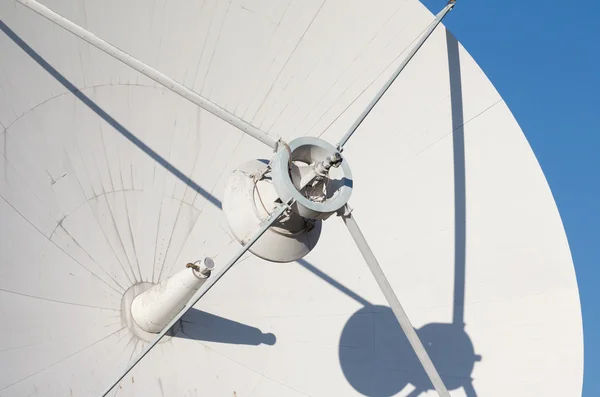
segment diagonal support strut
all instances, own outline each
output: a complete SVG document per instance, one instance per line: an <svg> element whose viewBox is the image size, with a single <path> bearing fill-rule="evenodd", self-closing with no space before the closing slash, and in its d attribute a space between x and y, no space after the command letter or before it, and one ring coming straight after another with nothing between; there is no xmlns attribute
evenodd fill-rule
<svg viewBox="0 0 600 397"><path fill-rule="evenodd" d="M283 213L289 209L289 204L281 204L271 215L269 218L262 222L258 229L240 249L235 255L222 269L219 273L210 277L194 295L186 305L166 326L157 336L152 343L150 343L138 357L130 363L128 367L104 390L101 396L106 397L110 392L161 340L170 329L198 302L241 257L267 230L272 224L276 222Z"/></svg>
<svg viewBox="0 0 600 397"><path fill-rule="evenodd" d="M34 0L16 0L21 4L42 16L118 60L177 94L193 103L212 114L218 117L247 134L276 150L277 148L277 141L266 133L223 108L203 97L197 93L172 79L164 74L156 70L90 32Z"/></svg>
<svg viewBox="0 0 600 397"><path fill-rule="evenodd" d="M429 26L425 32L409 53L403 60L393 74L375 96L351 126L347 132L337 144L337 150L342 151L343 147L369 114L386 92L412 59L443 19L453 8L455 4L455 0L450 0L446 6L437 14L434 21Z"/></svg>
<svg viewBox="0 0 600 397"><path fill-rule="evenodd" d="M440 397L451 397L434 365L418 336L400 302L366 240L352 214L351 208L345 207L344 212L340 214L347 228L364 258L382 292L389 304L407 338L437 392Z"/></svg>

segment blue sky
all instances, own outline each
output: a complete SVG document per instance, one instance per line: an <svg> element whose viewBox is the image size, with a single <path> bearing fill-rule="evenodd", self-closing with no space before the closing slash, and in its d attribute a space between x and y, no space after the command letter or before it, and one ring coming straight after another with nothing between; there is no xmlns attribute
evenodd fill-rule
<svg viewBox="0 0 600 397"><path fill-rule="evenodd" d="M577 274L583 313L585 353L584 397L600 396L600 243L600 25L595 18L600 12L600 2L589 0L562 2L554 0L504 1L458 0L456 6L444 22L480 65L507 103L524 131L542 167L554 195L566 230ZM421 0L434 14L445 5L445 0Z"/></svg>

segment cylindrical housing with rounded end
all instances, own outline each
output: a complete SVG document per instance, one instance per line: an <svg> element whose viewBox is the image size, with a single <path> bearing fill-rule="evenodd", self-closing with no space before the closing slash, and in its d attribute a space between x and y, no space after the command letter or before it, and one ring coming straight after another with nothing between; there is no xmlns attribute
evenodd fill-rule
<svg viewBox="0 0 600 397"><path fill-rule="evenodd" d="M279 204L279 198L269 176L256 181L255 176L267 168L266 162L258 160L252 160L241 165L231 174L225 187L223 202L223 210L226 216L229 227L235 238L243 245L261 223L269 217ZM277 221L265 233L248 251L263 259L274 262L283 263L295 261L307 255L316 245L319 239L321 231L321 221L309 221L292 212Z"/></svg>
<svg viewBox="0 0 600 397"><path fill-rule="evenodd" d="M134 320L140 328L147 332L158 333L179 313L193 295L203 284L210 275L210 273L214 268L214 261L208 257L200 261L197 261L192 268L186 268L177 273L137 296L132 302L131 311Z"/></svg>

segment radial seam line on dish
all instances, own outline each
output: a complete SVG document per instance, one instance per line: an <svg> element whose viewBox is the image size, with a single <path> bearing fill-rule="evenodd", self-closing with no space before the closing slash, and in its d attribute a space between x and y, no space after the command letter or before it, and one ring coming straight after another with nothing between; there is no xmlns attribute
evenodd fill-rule
<svg viewBox="0 0 600 397"><path fill-rule="evenodd" d="M21 179L27 187L34 195L39 202L41 203L45 202L39 198L34 191L25 180L17 171L17 169L8 158L8 156L3 153L4 159L5 157L7 163L10 164L13 169ZM51 189L54 197L54 201L55 207L60 213L64 220L65 214L58 204L58 198L54 189ZM33 142L35 139L32 140L26 133L25 135L25 142L29 148L34 147ZM48 142L43 134L38 133L35 135L40 135L43 140L45 144L44 147L49 147ZM33 122L35 125L35 131L38 132L38 121L34 118ZM48 160L46 151L43 151L43 156L46 161L46 164L50 163ZM51 180L52 185L55 181L50 174L46 168L46 172ZM53 215L49 212L53 219L59 222ZM4 135L4 138L8 140L7 135ZM41 160L36 157L36 160ZM51 200L44 200L47 201Z"/></svg>
<svg viewBox="0 0 600 397"><path fill-rule="evenodd" d="M161 194L161 201L159 209L158 219L157 221L156 232L154 248L154 252L152 268L152 276L151 280L153 284L154 283L155 275L156 261L158 250L158 241L160 228L160 224L162 217L162 210L164 198L164 194ZM155 179L156 178L153 178L153 184Z"/></svg>
<svg viewBox="0 0 600 397"><path fill-rule="evenodd" d="M235 154L241 142L246 135L242 133L239 139L231 153L226 163L224 164L231 164L231 159ZM212 197L214 190L218 185L225 171L226 167L223 167L211 190L209 193ZM177 258L178 258L183 248L187 243L191 234L191 232L185 239ZM201 214L203 210L206 205L206 201L205 200L200 210ZM199 216L194 225L194 226L200 218ZM195 197L194 200L195 202Z"/></svg>
<svg viewBox="0 0 600 397"><path fill-rule="evenodd" d="M325 97L331 90L339 80L343 74L345 74L362 54L363 49L375 39L383 30L387 25L391 19L402 7L402 6L396 10L384 25L380 31L375 34L369 42L370 43L365 44L359 53L338 77L323 96L317 102L306 114L302 120L298 123L296 123L296 126L301 126L310 114L321 102ZM364 73L373 63L372 59L371 63L366 66L356 79L352 82L350 86L352 86ZM306 129L305 135L309 133L312 129L322 118L324 115L323 113L312 126L307 130ZM348 87L333 103L334 103L347 92L350 87ZM396 36L405 29L403 27L396 35ZM333 104L325 111L327 112L333 105ZM407 3L405 1L403 4ZM386 46L383 51L385 51Z"/></svg>
<svg viewBox="0 0 600 397"><path fill-rule="evenodd" d="M219 43L223 28L226 22L229 12L230 7L233 0L229 0L229 2L226 9L225 14L221 23L213 49L207 68L206 72L199 91L199 94L202 95L212 64L213 60L217 47L218 43ZM215 10L217 6L216 4Z"/></svg>
<svg viewBox="0 0 600 397"><path fill-rule="evenodd" d="M300 85L300 86L304 86L304 83L309 79L320 64L321 60L321 58L319 58L315 63L303 81ZM266 133L270 133L272 129L283 113L287 108L289 104L289 101L284 108L280 113L275 120L271 125ZM283 90L282 95L286 93L289 84L292 80L294 76L292 76L288 81L284 87ZM294 113L294 117L296 115L297 111ZM296 125L298 125L297 122ZM264 119L263 122L264 124Z"/></svg>
<svg viewBox="0 0 600 397"><path fill-rule="evenodd" d="M317 61L312 68L303 81L299 84L301 87L305 86L306 81L309 79L320 64L321 60L321 58L317 60ZM271 125L266 133L270 133L272 129L273 129L275 125L281 117L286 109L288 108L289 102L287 102L284 108L279 114ZM291 80L291 78L286 85L283 90L282 95L286 93L287 91L288 86ZM294 113L292 117L293 117L297 114L299 110L297 109L295 113ZM297 126L300 124L296 123L294 124Z"/></svg>
<svg viewBox="0 0 600 397"><path fill-rule="evenodd" d="M16 385L53 367L74 356L95 345L107 339L121 331L128 328L127 327L123 327L118 330L87 346L73 353L50 365L45 368L40 370L21 379L0 389L1 392Z"/></svg>
<svg viewBox="0 0 600 397"><path fill-rule="evenodd" d="M231 158L235 153L235 151L243 138L243 134L231 154L230 157L226 163L227 164L229 163ZM222 169L221 174L217 180L216 180L214 185L210 192L211 195L212 193L216 187L224 171L224 169ZM212 163L216 154L220 149L224 142L224 139L222 139L217 149L214 153L211 162ZM203 212L206 205L205 201L200 208L200 213L202 213ZM186 245L189 238L189 234L185 240L183 245L182 246L182 250L185 245ZM197 195L192 202L193 206L197 197ZM177 257L178 258L181 253L181 249ZM194 224L194 227L197 222L199 218L198 218Z"/></svg>
<svg viewBox="0 0 600 397"><path fill-rule="evenodd" d="M158 265L159 261L157 256L158 252L158 245L159 237L161 230L162 209L164 201L164 197L166 196L167 172L165 172L162 179L163 179L161 195L161 207L159 213L159 220L157 226L157 230L155 246L155 254L153 266L153 272L152 283L158 283L158 279L155 281L154 277L155 273L155 268ZM179 115L179 111L177 111L170 136L169 144L169 148L167 156L167 159L170 159L173 148L173 144L175 139L175 130L177 122ZM166 252L163 259L166 258Z"/></svg>
<svg viewBox="0 0 600 397"><path fill-rule="evenodd" d="M140 265L135 242L134 234L132 228L127 199L125 192L126 191L125 186L123 175L123 169L121 165L121 157L118 143L115 149L116 153L120 180L122 188L122 195L125 208L129 236L133 250L134 259L136 263L139 277L139 282L143 282ZM131 114L129 106L129 97L130 91L128 87L127 92L128 101L127 99L128 110L128 124L132 125L131 124ZM131 186L133 191L133 185L134 183L132 174Z"/></svg>
<svg viewBox="0 0 600 397"><path fill-rule="evenodd" d="M503 101L504 100L500 99L479 113L463 123L463 124L459 126L454 130L442 136L413 155L404 161L398 163L397 165L405 164L413 160L417 156L424 151L430 148L446 138L452 135L456 131L464 127L470 122L474 120L488 111Z"/></svg>
<svg viewBox="0 0 600 397"><path fill-rule="evenodd" d="M31 343L29 344L16 346L0 350L0 353L5 352L11 351L13 350L17 350L29 347L35 346L41 344L39 343Z"/></svg>
<svg viewBox="0 0 600 397"><path fill-rule="evenodd" d="M304 31L290 54L287 58L284 64L279 71L273 83L265 96L264 96L262 101L250 122L253 123L256 117L257 117L271 93L273 89L279 80L280 76L286 68L289 62L302 42L306 34L320 13L327 0L323 0L323 1L317 11Z"/></svg>
<svg viewBox="0 0 600 397"><path fill-rule="evenodd" d="M135 343L132 349L129 357L127 361L127 363L130 363L137 349L140 339L139 339L134 336L132 336L132 339L135 339ZM120 390L121 389L120 386L119 388L117 388L115 389ZM123 352L125 352L126 349L125 348ZM117 394L115 394L115 397L118 393L118 390L117 392ZM129 341L128 344L129 346Z"/></svg>
<svg viewBox="0 0 600 397"><path fill-rule="evenodd" d="M426 26L386 67L349 103L326 127L317 137L321 137L340 117L346 113L346 112L370 87L389 69L406 53L423 34L427 30ZM365 73L369 69L373 63L372 63L366 67L348 87L347 89L342 92L322 114L319 118L307 131L305 135L309 134L318 123L322 119L327 115L335 103L347 93L350 89ZM405 31L402 28L399 33L390 41L390 45L394 41L400 32ZM387 45L380 55L383 56L383 52L387 49Z"/></svg>
<svg viewBox="0 0 600 397"><path fill-rule="evenodd" d="M129 333L125 333L121 338L119 338L115 345L117 345L128 335L130 335L130 339L129 339L121 352L116 355L118 359L122 354L126 352L127 349L131 342L135 339L135 335ZM115 394L112 396L115 397L119 391L120 388L116 388ZM98 362L99 360L95 361Z"/></svg>
<svg viewBox="0 0 600 397"><path fill-rule="evenodd" d="M218 146L216 150L213 151L210 161L209 161L207 169L211 166L215 159L218 153L225 141L225 137L220 137L220 141ZM221 201L216 198L217 197L212 196L217 204L218 208L222 207L222 205ZM195 195L191 204L193 207L196 202L198 195ZM206 204L207 203L204 203L201 208L201 212L202 211Z"/></svg>
<svg viewBox="0 0 600 397"><path fill-rule="evenodd" d="M102 197L106 203L107 207L109 207L109 212L113 221L113 225L116 229L116 223L114 219L107 196L110 193L116 193L116 191L110 192L103 191L103 193L97 194L91 199L86 201L89 205L91 211L101 231L105 238L106 243L110 248L118 264L128 280L130 284L134 283L121 260L109 238L104 228L100 222L98 218L96 213L92 207L90 201L94 199ZM131 266L131 264L129 267L132 271L135 281L135 275ZM123 251L125 256L127 255L122 244Z"/></svg>
<svg viewBox="0 0 600 397"><path fill-rule="evenodd" d="M266 16L264 19L270 23L276 26L270 38L269 43L265 48L270 48L273 39L279 30L281 26L281 20L285 17L288 8L292 1L290 0L287 5L283 13L279 22L274 22ZM234 108L232 105L232 109L231 113L237 115L238 110L243 101L247 97L240 95L236 104ZM257 89L247 90L252 91L258 90L264 79L256 79L253 81L258 81ZM240 8L252 14L255 14L254 11L250 10L242 5ZM267 69L259 68L257 74L259 76L263 70ZM246 107L246 111L249 106L249 101ZM264 131L269 135L270 131ZM244 119L245 114L240 118ZM254 98L252 97L250 101ZM260 18L263 18L261 15ZM225 108L227 109L227 105Z"/></svg>
<svg viewBox="0 0 600 397"><path fill-rule="evenodd" d="M102 232L107 243L110 248L115 256L115 258L130 283L133 283L129 274L125 268L125 266L117 254L113 245L108 237L108 235L102 224L98 218L96 213L89 199L87 202L90 203L90 210L94 215L94 217L98 223L98 226ZM93 168L100 183L100 188L102 191L102 193L96 193L96 189L91 188L94 193L94 198L102 197L106 203L107 206L110 206L106 197L107 192L102 181L102 175L100 175L100 168L96 160L96 156L92 154L91 158L93 163ZM83 154L80 147L78 142L77 144L77 149L79 152L79 156L83 159ZM98 124L99 128L102 128L100 124ZM114 226L114 220L113 223Z"/></svg>
<svg viewBox="0 0 600 397"><path fill-rule="evenodd" d="M111 87L128 86L144 87L147 88L167 90L162 87L156 87L151 85L134 83L106 83L95 85L82 87L81 89L75 89L75 91L68 90L64 92L55 95L42 101L16 117L12 122L5 127L1 134L7 131L11 126L17 122L22 118L27 115L31 112L53 100L69 94L74 94L77 92L83 93L83 91L90 90L94 90L97 88ZM0 31L2 27L2 22L0 19Z"/></svg>
<svg viewBox="0 0 600 397"><path fill-rule="evenodd" d="M198 62L196 66L196 70L194 76L190 89L193 90L196 84L198 74L201 62L204 57L204 50L206 47L207 40L209 35L212 28L212 23L214 19L214 15L218 6L218 0L217 0L213 9L212 12L209 24L201 49L201 53ZM200 18L205 7L204 6L207 2L207 0L204 0L200 12Z"/></svg>
<svg viewBox="0 0 600 397"><path fill-rule="evenodd" d="M98 194L95 190L93 184L90 182L90 187L94 195L92 198L88 198L83 188L82 181L76 177L75 178L85 200L96 223L105 239L106 243L110 248L117 262L122 266L117 255L109 241L99 220L96 213L92 207L90 201L102 194L106 194L105 192ZM84 157L78 142L77 136L75 136L74 141L76 150L82 165L81 169L82 169L88 181L92 181L91 179L83 159ZM65 151L66 156L71 168L75 169L74 165L68 152ZM115 278L109 275L111 279L113 279L125 292L125 290ZM85 249L84 251L90 258L91 256ZM129 278L125 272L126 279L130 279ZM99 264L97 265L103 269ZM75 210L79 208L78 206ZM98 263L94 260L95 263Z"/></svg>
<svg viewBox="0 0 600 397"><path fill-rule="evenodd" d="M121 260L116 252L115 248L111 242L104 228L95 213L95 212L90 203L90 207L92 212L94 213L94 217L98 220L100 228L107 242L114 254L117 261L121 267L128 280L130 284L133 284L133 281L130 276ZM102 182L102 178L100 174L100 168L97 163L95 156L92 155L91 157L94 164L94 169L97 175L100 182L102 193L95 195L98 197L103 197L105 202L109 207L108 200L106 197L107 193ZM114 220L113 223L114 226Z"/></svg>
<svg viewBox="0 0 600 397"><path fill-rule="evenodd" d="M262 78L257 86L256 91L250 98L247 104L241 119L245 119L249 109L251 108L252 104L259 95L260 89L270 73L278 57L279 57L285 46L286 42L285 42L279 46L276 53L274 57L272 57L269 65L262 70L266 71L262 74L266 77ZM300 12L298 16L294 22L290 25L292 25L288 30L285 37L289 36L290 34L296 26L301 17ZM278 26L273 33L270 38L268 48L272 45L273 39L278 32L281 26Z"/></svg>
<svg viewBox="0 0 600 397"><path fill-rule="evenodd" d="M261 383L262 382L262 378L258 378L258 381L257 379L256 383L249 394L248 393L248 397L252 397L254 394L256 390Z"/></svg>
<svg viewBox="0 0 600 397"><path fill-rule="evenodd" d="M17 113L15 110L14 103L18 103L18 101L16 97L12 97L15 99L11 101L10 101L9 105L11 110L15 117L15 118L18 117ZM8 75L8 74L2 63L0 61L0 70L4 75ZM15 92L15 90L11 83L10 78L7 82L9 87L12 92ZM2 84L0 84L0 88L6 95L7 91ZM0 30L2 30L3 24L2 20L0 18ZM16 8L16 3L15 6Z"/></svg>
<svg viewBox="0 0 600 397"><path fill-rule="evenodd" d="M1 153L3 158L6 165L10 166L14 173L18 176L25 186L33 196L39 203L43 203L44 201L39 197L34 189L28 184L26 179L20 174L15 166L8 158L6 153L2 152L0 152ZM55 221L58 223L61 221L57 219L49 212L50 217ZM7 169L6 167L5 170Z"/></svg>
<svg viewBox="0 0 600 397"><path fill-rule="evenodd" d="M256 118L270 95L275 86L278 82L281 76L285 70L289 62L293 56L303 40L306 34L320 13L323 7L327 0L324 0L319 8L302 34L292 51L289 55L284 64L277 74L276 78L265 96L264 96L262 101L255 113L252 120ZM287 90L288 85L294 76L292 76L285 85L283 89L284 94ZM317 61L309 73L309 76L314 71L319 63L319 59ZM288 106L289 101L284 107L277 118L278 119ZM265 115L260 125L261 129L268 115ZM274 125L274 122L267 132L268 134ZM281 53L282 49L280 49L276 57ZM275 62L276 58L274 58L273 63Z"/></svg>
<svg viewBox="0 0 600 397"><path fill-rule="evenodd" d="M293 1L294 0L289 0L284 10L280 19L277 23L278 28L281 24L290 6Z"/></svg>
<svg viewBox="0 0 600 397"><path fill-rule="evenodd" d="M55 303L64 304L82 307L94 309L105 310L116 311L120 311L120 309L111 308L98 306L94 306L64 301L32 295L4 289L0 287L0 292L2 292L21 296Z"/></svg>
<svg viewBox="0 0 600 397"><path fill-rule="evenodd" d="M108 197L105 193L103 196L106 202L108 211L109 211L115 232L116 232L123 254L131 272L133 278L132 282L138 283L138 281L126 250L124 242L113 212L112 207L108 199ZM100 127L100 133L103 145L104 153L104 159L106 163L106 168L113 191L115 191L115 187L109 162L108 157L108 150L104 134L103 124L101 122Z"/></svg>
<svg viewBox="0 0 600 397"><path fill-rule="evenodd" d="M125 188L122 191L123 200L125 205L125 210L129 232L130 239L131 239L134 256L137 266L139 277L139 282L143 282L143 279L136 246L135 239L132 227L130 214L129 213L128 203L127 198L125 194ZM121 174L122 185L124 186L122 176ZM136 191L133 188L132 191ZM132 183L133 186L133 180Z"/></svg>
<svg viewBox="0 0 600 397"><path fill-rule="evenodd" d="M50 344L51 343L55 343L59 341L62 341L66 339L72 338L74 333L79 333L83 330L77 330L70 334L62 335L60 337L56 338L42 340L37 342L24 345L15 346L8 348L0 350L0 353L18 350L27 348L32 347L37 347ZM119 321L108 324L103 327L107 328L122 323L119 319ZM97 324L93 324L94 327L97 327ZM120 316L115 316L120 319Z"/></svg>
<svg viewBox="0 0 600 397"><path fill-rule="evenodd" d="M183 206L185 202L184 201L189 189L189 185L185 184L184 192L183 192L178 211L173 227L167 248L164 260L159 273L158 280L161 280L162 273L165 265L166 258L170 248L173 235ZM189 175L193 175L197 165L199 158L200 150L196 150L196 156L192 165ZM198 139L200 139L201 124L202 118L200 109L198 108L197 128L198 134ZM180 254L184 247L183 245L182 245L177 256L174 261L168 268L168 272L165 274L168 274L173 267ZM199 219L201 212L199 212L198 218L194 221L194 225L190 229L189 235L191 232L196 223L197 219ZM173 197L175 193L175 186L174 188Z"/></svg>
<svg viewBox="0 0 600 397"><path fill-rule="evenodd" d="M56 80L95 113L107 122L127 139L182 181L187 178L181 172L128 130L93 101L79 90L67 79L53 67L42 57L0 20L0 29L18 46ZM196 190L215 206L219 202L213 196L207 195L206 191L194 182L190 180Z"/></svg>
<svg viewBox="0 0 600 397"><path fill-rule="evenodd" d="M197 339L193 338L189 335L182 331L178 331L185 335L191 340L214 352L227 359L250 371L255 373L276 383L292 390L302 395L308 397L312 397L282 382L268 376L260 371L254 369L243 364L223 353L217 350Z"/></svg>
<svg viewBox="0 0 600 397"><path fill-rule="evenodd" d="M269 134L273 128L279 120L283 114L287 109L289 105L289 102L287 102L280 112L278 114L275 119L266 132ZM262 123L260 127L261 129L262 127Z"/></svg>
<svg viewBox="0 0 600 397"><path fill-rule="evenodd" d="M21 115L5 128L0 135L6 133L10 127L24 116L30 112L52 100L62 96L79 92L85 97L88 98L83 94L82 90L92 89L104 87L117 86L134 86L143 87L162 90L166 92L166 88L142 84L102 84L98 85L81 88L81 90L69 91L59 94L40 103ZM155 164L158 163L172 173L180 180L182 173L169 163L165 161L159 161L150 155L155 160ZM185 180L191 184L195 191L204 197L207 191L198 185L190 178L186 176ZM213 197L205 197L205 199L209 201L214 205L220 206L220 202ZM119 131L123 136L135 145L139 147L135 140L133 140L127 136L123 132ZM140 141L141 144L154 154L155 154L159 157L155 152ZM147 152L142 148L140 148L143 152ZM0 20L0 30L2 27ZM90 107L87 103L86 106ZM94 109L91 110L95 112Z"/></svg>
<svg viewBox="0 0 600 397"><path fill-rule="evenodd" d="M118 295L120 292L85 266L74 258L61 247L47 237L32 223L22 214L9 202L8 202L4 196L0 195L0 199L1 198L20 216L30 225L42 236L70 258L95 277L110 288L114 290Z"/></svg>
<svg viewBox="0 0 600 397"><path fill-rule="evenodd" d="M452 132L454 132L462 128L469 123L485 113L497 105L502 102L504 102L503 99L500 99L495 102L466 121L462 124L455 128L454 128Z"/></svg>
<svg viewBox="0 0 600 397"><path fill-rule="evenodd" d="M185 195L189 187L190 186L186 185L180 202L175 220L173 224L163 259L157 282L161 281L162 274L172 241L179 219L184 202ZM189 174L193 173L198 159L200 151L197 149L195 158ZM183 142L187 142L191 133L192 128L188 128L187 134ZM175 198L175 192L177 188L177 184L175 182L173 185L173 191L171 197Z"/></svg>
<svg viewBox="0 0 600 397"><path fill-rule="evenodd" d="M156 283L160 282L167 258L172 241L174 233L178 223L181 211L181 209L183 206L183 201L180 201L180 204L178 209L177 214L173 223L169 237L169 238L166 249L164 250L164 254L162 260L162 264L161 264Z"/></svg>
<svg viewBox="0 0 600 397"><path fill-rule="evenodd" d="M74 179L76 180L86 202L81 205L87 204L89 209L95 220L97 225L101 231L106 243L111 250L116 260L120 265L121 268L124 272L127 279L129 279L117 255L109 241L96 213L91 205L90 200L97 198L102 195L106 195L107 191L100 194L96 193L92 184L91 188L94 195L92 198L87 198L81 182L79 178L75 177ZM78 154L83 165L82 169L88 179L91 180L83 161L83 156L77 140L75 137L75 146ZM110 279L114 280L124 292L126 290L116 279L116 274L114 277L108 274L100 264L94 259L91 256L86 250L82 250L102 269L108 275ZM68 153L66 153L67 157L67 160L74 170L74 165ZM78 206L74 211L80 208Z"/></svg>
<svg viewBox="0 0 600 397"><path fill-rule="evenodd" d="M191 231L186 238L186 239L182 245L178 253L175 257L175 258L170 268L171 270L174 265L174 264L178 262L180 255L188 240L188 238L191 233ZM194 223L190 229L190 231L193 230L197 223L199 221L204 207L201 207L203 208L199 210L199 215L194 222ZM193 208L196 208L192 205L194 204L189 205ZM169 274L170 270L169 271L165 274Z"/></svg>
<svg viewBox="0 0 600 397"><path fill-rule="evenodd" d="M50 240L55 234L56 230L60 227L67 236L81 249L104 274L108 276L109 279L114 281L117 285L117 286L123 290L124 293L125 288L114 278L92 257L88 251L84 249L82 245L70 234L60 222L53 231L50 237Z"/></svg>
<svg viewBox="0 0 600 397"><path fill-rule="evenodd" d="M337 79L333 82L329 88L321 97L310 110L306 113L304 117L300 122L295 125L299 126L302 125L309 116L318 106L323 100L331 91L335 86L343 75L347 73L350 68L355 64L360 57L364 54L366 47L370 45L383 31L388 25L398 12L403 9L407 2L406 0L405 0L400 7L397 8L391 15L383 25L381 29L375 33L367 43L362 46L358 53L354 58L339 75ZM363 71L370 67L373 63L373 60ZM404 30L403 27L400 32ZM361 73L358 75L362 75L362 71Z"/></svg>
<svg viewBox="0 0 600 397"><path fill-rule="evenodd" d="M82 57L82 53L81 51L77 51L78 54L79 66L83 81L83 85L86 86L87 86L86 75L84 67L84 63ZM83 5L85 9L85 0L84 0ZM85 22L85 26L87 27L87 22ZM79 47L79 42L78 45Z"/></svg>
<svg viewBox="0 0 600 397"><path fill-rule="evenodd" d="M164 19L166 18L161 18L162 23L160 25L160 32L158 36L159 40L156 53L156 57L154 63L154 64L158 65L159 63L161 53L162 49L162 40L164 36L164 32L165 24ZM165 0L161 14L162 16L166 15L165 9L166 9L168 1ZM152 1L154 1L153 9L154 11L155 4L155 0ZM152 23L154 22L153 20Z"/></svg>
<svg viewBox="0 0 600 397"><path fill-rule="evenodd" d="M231 238L229 242L220 250L215 254L213 260L215 260L215 263L220 254L226 250L232 243L238 243L236 242L238 241L233 238ZM238 263L243 260L244 259L240 259L238 262Z"/></svg>
<svg viewBox="0 0 600 397"><path fill-rule="evenodd" d="M127 348L131 342L135 337L135 336L129 333L124 333L114 344L114 346L118 346L124 338L130 335L130 337L122 351L115 356L118 359L127 349ZM100 358L99 358L95 360L94 364L98 364L100 362Z"/></svg>

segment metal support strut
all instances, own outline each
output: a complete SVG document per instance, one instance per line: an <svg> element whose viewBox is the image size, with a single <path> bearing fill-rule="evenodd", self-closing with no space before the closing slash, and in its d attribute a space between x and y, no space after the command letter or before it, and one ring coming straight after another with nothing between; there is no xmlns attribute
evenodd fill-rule
<svg viewBox="0 0 600 397"><path fill-rule="evenodd" d="M350 208L346 207L340 215L366 262L381 290L397 319L408 340L437 392L440 397L451 397L434 365L418 336L400 302L366 240L353 216Z"/></svg>
<svg viewBox="0 0 600 397"><path fill-rule="evenodd" d="M227 264L223 268L218 274L212 275L194 295L185 306L167 325L157 336L153 342L149 344L139 356L129 364L129 365L101 395L104 397L134 368L141 359L147 355L150 351L179 320L202 298L214 285L241 257L267 230L290 206L287 204L281 204L271 215L267 220L263 221L256 232L250 236L248 240Z"/></svg>
<svg viewBox="0 0 600 397"><path fill-rule="evenodd" d="M274 149L277 147L277 141L266 133L188 88L149 66L137 59L60 15L34 0L16 0L21 4L75 35L151 79L184 98L239 129L243 132L264 143Z"/></svg>
<svg viewBox="0 0 600 397"><path fill-rule="evenodd" d="M430 25L425 32L406 57L400 64L392 76L388 80L351 126L347 132L337 144L337 150L342 151L345 144L358 128L371 111L379 101L422 46L441 22L448 12L451 11L455 4L455 0L450 0L446 6L437 14L434 21Z"/></svg>

